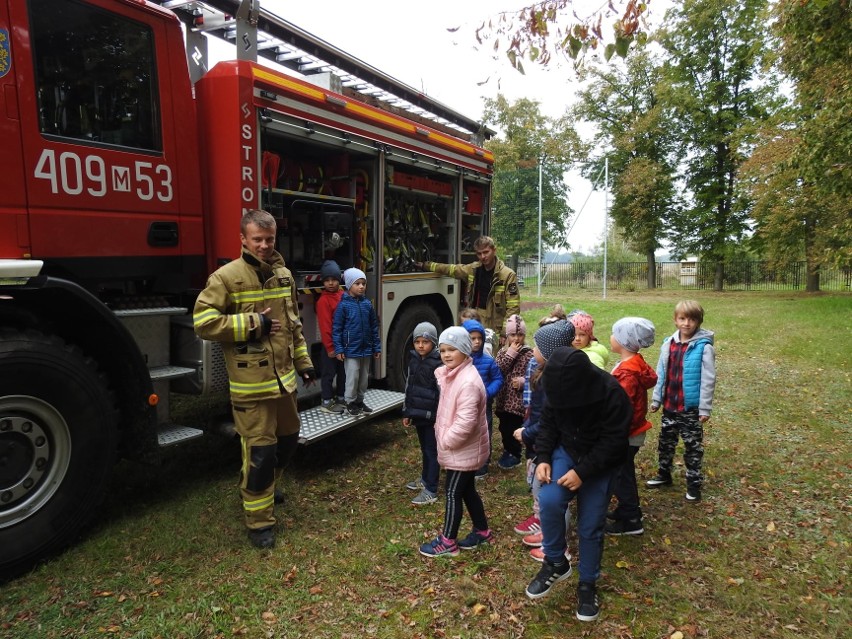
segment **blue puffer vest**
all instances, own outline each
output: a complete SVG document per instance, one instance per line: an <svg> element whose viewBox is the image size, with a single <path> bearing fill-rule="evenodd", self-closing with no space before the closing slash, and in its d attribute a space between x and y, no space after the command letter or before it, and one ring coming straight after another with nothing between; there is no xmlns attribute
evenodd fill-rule
<svg viewBox="0 0 852 639"><path fill-rule="evenodd" d="M419 423L428 422L434 423L439 399L439 389L434 373L437 368L443 364L436 348L423 358L414 350L410 351L411 355L408 368L408 377L405 390L405 398L402 411L403 415L412 419Z"/></svg>

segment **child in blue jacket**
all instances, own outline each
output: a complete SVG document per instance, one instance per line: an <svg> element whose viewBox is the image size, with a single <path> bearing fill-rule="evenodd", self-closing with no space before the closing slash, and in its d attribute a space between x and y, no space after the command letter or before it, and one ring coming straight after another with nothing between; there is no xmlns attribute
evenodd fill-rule
<svg viewBox="0 0 852 639"><path fill-rule="evenodd" d="M332 331L336 359L344 362L346 382L345 387L345 398L348 414L354 416L371 413L372 409L364 404L364 395L368 387L370 362L371 358L379 358L381 351L381 345L377 317L371 301L366 296L366 277L363 271L356 268L348 268L343 275L348 294L343 296L335 312Z"/></svg>

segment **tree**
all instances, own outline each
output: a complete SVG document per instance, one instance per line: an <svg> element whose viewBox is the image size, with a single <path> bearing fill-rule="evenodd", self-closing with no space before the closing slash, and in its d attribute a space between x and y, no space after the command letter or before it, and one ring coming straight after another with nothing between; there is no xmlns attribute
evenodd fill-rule
<svg viewBox="0 0 852 639"><path fill-rule="evenodd" d="M757 129L774 107L775 83L759 74L765 51L769 16L766 0L686 0L667 14L661 42L670 58L667 68L664 98L671 107L677 132L683 139L683 165L689 198L683 214L674 221L672 242L675 254L694 253L715 264L714 290L722 290L728 247L742 241L748 230L749 203L738 198L736 188L740 167L753 148Z"/></svg>
<svg viewBox="0 0 852 639"><path fill-rule="evenodd" d="M483 121L499 130L501 135L489 141L486 146L495 154L495 168L492 192L492 205L495 211L492 223L492 233L503 251L517 257L521 255L538 255L538 238L539 164L541 161L542 203L542 242L544 247L560 245L565 239L567 223L572 212L567 203L568 188L562 177L580 148L580 141L568 118L552 119L540 113L538 101L521 99L511 104L502 94L494 99L486 99Z"/></svg>
<svg viewBox="0 0 852 639"><path fill-rule="evenodd" d="M776 31L780 39L781 65L796 86L793 101L762 133L762 142L744 167L744 173L750 178L745 187L754 202L755 240L775 262L805 257L808 266L807 291L819 291L819 272L822 267L852 268L852 89L852 47L848 37L852 29L852 13L848 1L801 2L782 0L775 7Z"/></svg>
<svg viewBox="0 0 852 639"><path fill-rule="evenodd" d="M586 174L598 175L607 157L614 198L610 213L630 247L644 255L648 265L648 288L656 287L655 253L665 235L668 222L678 212L674 184L676 142L669 124L666 108L660 101L658 95L662 66L647 49L630 53L626 62L612 67L592 66L581 77L590 80L589 87L580 93L580 102L572 113L595 124L599 132L599 155L588 164Z"/></svg>
<svg viewBox="0 0 852 639"><path fill-rule="evenodd" d="M544 0L524 6L516 11L502 12L480 24L475 35L480 45L493 39L493 50L498 53L502 49L514 68L523 73L523 58L547 67L556 54L579 62L587 51L603 47L607 61L615 54L625 57L632 42L644 43L646 38L642 20L649 1L631 0L612 0L601 5L597 3L585 18L580 16L584 8L579 0ZM619 15L612 23L612 41L607 43L608 37L604 35L603 18L608 20Z"/></svg>

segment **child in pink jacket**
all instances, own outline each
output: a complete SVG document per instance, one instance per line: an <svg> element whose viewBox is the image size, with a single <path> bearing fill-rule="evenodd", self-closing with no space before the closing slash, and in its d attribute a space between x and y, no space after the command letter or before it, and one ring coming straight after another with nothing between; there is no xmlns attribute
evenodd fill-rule
<svg viewBox="0 0 852 639"><path fill-rule="evenodd" d="M439 350L444 366L435 370L435 375L441 392L436 416L435 427L439 464L446 470L446 489L444 530L435 540L420 545L420 553L428 557L459 555L459 549L469 550L492 541L493 535L489 529L483 503L476 489L475 473L486 461L490 446L486 416L486 392L481 378L470 357L472 345L468 332L463 327L449 327L439 337ZM473 523L473 530L461 541L456 540L465 505Z"/></svg>

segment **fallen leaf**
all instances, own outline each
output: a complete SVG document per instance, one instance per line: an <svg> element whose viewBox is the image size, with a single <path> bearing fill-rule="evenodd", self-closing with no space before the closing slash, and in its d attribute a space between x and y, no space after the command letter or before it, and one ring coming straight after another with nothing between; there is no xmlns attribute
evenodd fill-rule
<svg viewBox="0 0 852 639"><path fill-rule="evenodd" d="M480 603L478 603L473 606L472 607L472 611L474 615L479 615L486 611L486 606Z"/></svg>
<svg viewBox="0 0 852 639"><path fill-rule="evenodd" d="M617 568L625 569L629 568L629 564L627 561L621 560L615 563Z"/></svg>
<svg viewBox="0 0 852 639"><path fill-rule="evenodd" d="M770 521L766 527L767 532L774 532L776 529L774 522Z"/></svg>
<svg viewBox="0 0 852 639"><path fill-rule="evenodd" d="M665 545L671 545L672 542L671 541L669 537L664 537L664 541L663 539Z"/></svg>
<svg viewBox="0 0 852 639"><path fill-rule="evenodd" d="M670 635L670 639L683 639L684 635L681 631L675 631Z"/></svg>
<svg viewBox="0 0 852 639"><path fill-rule="evenodd" d="M272 612L268 611L264 611L261 616L262 620L267 623L275 623L276 619L276 615Z"/></svg>
<svg viewBox="0 0 852 639"><path fill-rule="evenodd" d="M734 585L739 586L743 584L745 579L741 578L735 578L729 577L727 581L730 585Z"/></svg>

